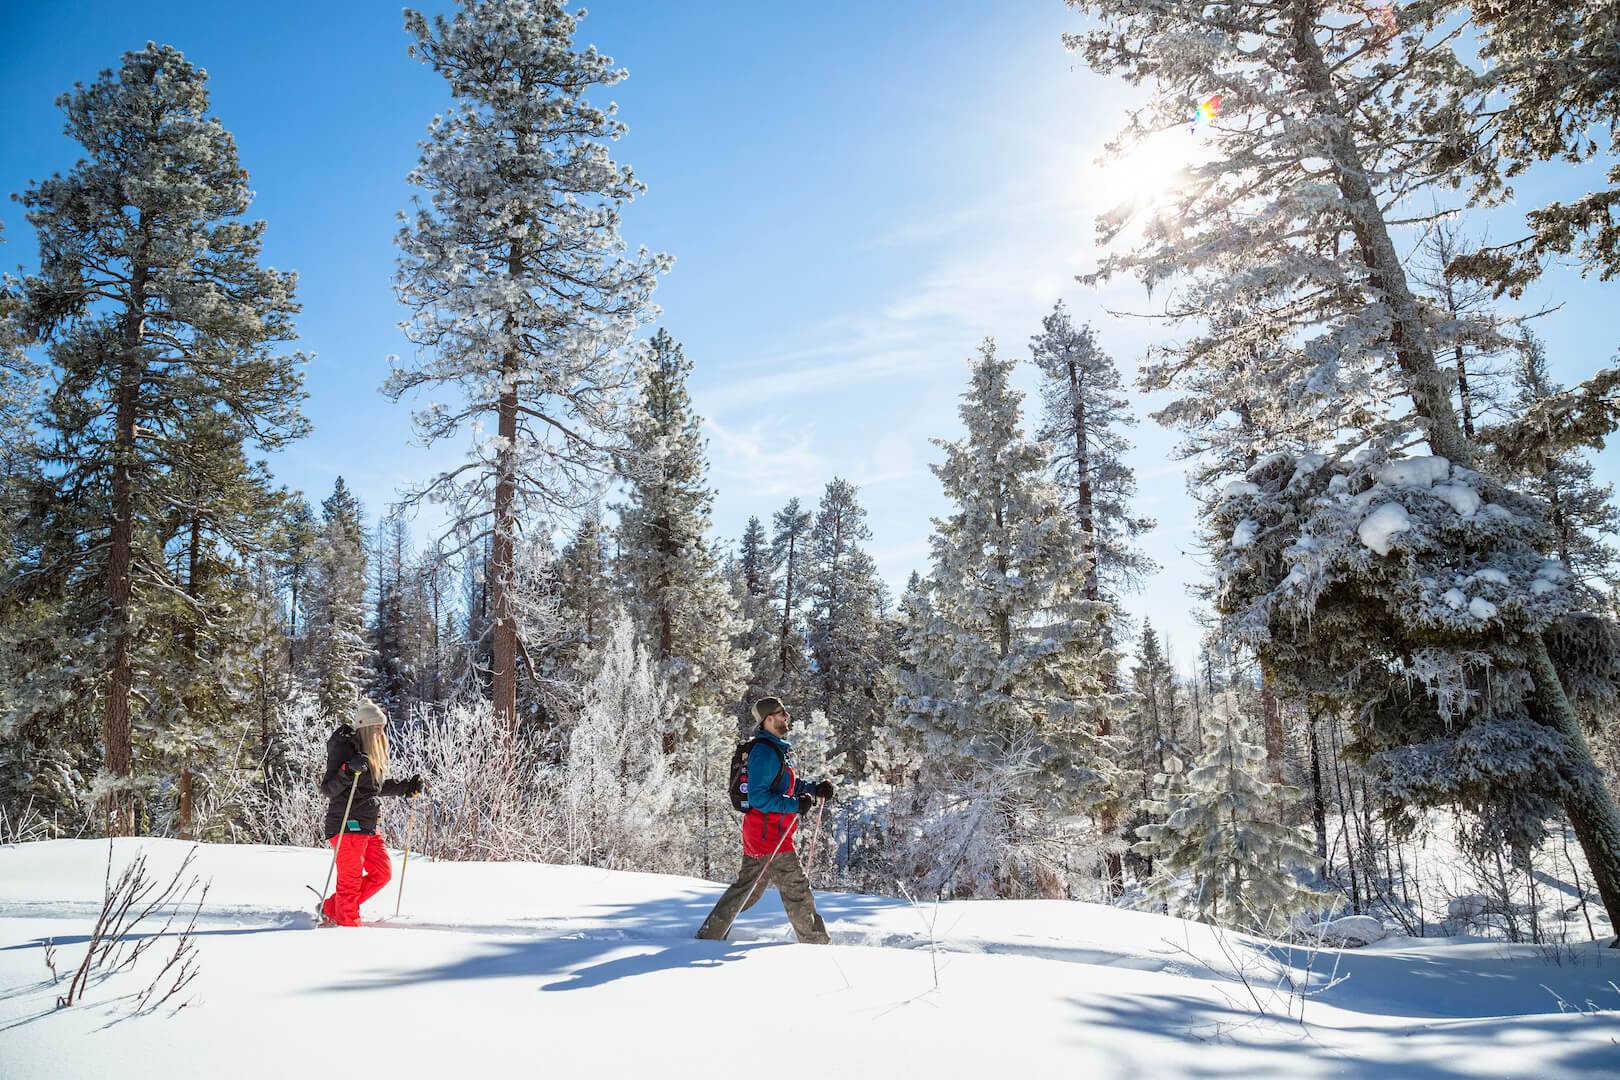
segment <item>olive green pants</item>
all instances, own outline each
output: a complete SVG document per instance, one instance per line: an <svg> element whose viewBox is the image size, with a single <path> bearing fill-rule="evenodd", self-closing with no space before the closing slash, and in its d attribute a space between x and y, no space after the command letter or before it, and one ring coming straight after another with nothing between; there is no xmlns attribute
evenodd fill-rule
<svg viewBox="0 0 1620 1080"><path fill-rule="evenodd" d="M697 933L697 939L723 940L736 917L753 906L771 884L777 888L798 940L802 943L827 944L830 940L824 921L815 909L811 887L795 851L781 851L773 859L743 857L737 879L723 894Z"/></svg>

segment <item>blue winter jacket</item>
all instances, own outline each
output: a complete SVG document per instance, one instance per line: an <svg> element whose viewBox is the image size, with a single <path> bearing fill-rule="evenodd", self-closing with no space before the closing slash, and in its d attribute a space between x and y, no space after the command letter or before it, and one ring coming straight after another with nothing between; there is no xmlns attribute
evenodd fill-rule
<svg viewBox="0 0 1620 1080"><path fill-rule="evenodd" d="M798 796L813 793L814 784L797 777L795 771L785 765L786 757L791 749L791 743L761 728L753 736L758 740L750 750L747 763L748 799L750 807L769 813L798 813Z"/></svg>
<svg viewBox="0 0 1620 1080"><path fill-rule="evenodd" d="M798 778L791 766L784 763L791 744L761 729L754 736L759 740L750 750L747 764L749 808L742 823L743 853L751 858L764 858L779 852L794 851L792 836L799 819L798 796L812 793L815 784Z"/></svg>

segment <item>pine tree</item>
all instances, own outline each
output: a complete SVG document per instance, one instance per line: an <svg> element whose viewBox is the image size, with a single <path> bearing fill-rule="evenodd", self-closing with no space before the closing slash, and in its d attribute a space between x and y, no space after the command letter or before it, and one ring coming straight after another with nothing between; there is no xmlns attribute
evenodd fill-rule
<svg viewBox="0 0 1620 1080"><path fill-rule="evenodd" d="M809 679L814 701L833 726L834 745L851 777L865 776L869 751L877 718L877 689L881 668L878 607L879 587L875 563L861 545L872 538L865 511L857 502L858 488L836 476L825 489L809 535L806 583L807 611L807 644L815 667Z"/></svg>
<svg viewBox="0 0 1620 1080"><path fill-rule="evenodd" d="M297 356L273 354L275 344L292 338L294 277L258 266L263 225L240 222L252 195L230 134L208 114L207 76L171 47L151 45L125 55L120 68L61 97L69 133L87 154L70 173L35 184L21 197L41 241L41 271L27 282L28 318L50 338L50 355L61 376L49 406L60 490L72 499L105 490L107 503L84 515L81 569L105 582L104 598L80 632L95 630L97 657L86 662L103 670L104 799L111 831L126 834L136 827L132 778L136 773L134 728L144 720L130 711L152 616L146 600L180 588L161 560L159 523L170 508L157 501L155 487L197 417L212 410L229 415L259 446L270 450L303 433Z"/></svg>
<svg viewBox="0 0 1620 1080"><path fill-rule="evenodd" d="M430 444L472 428L477 435L468 460L414 494L450 504L458 554L476 550L488 539L493 692L496 716L516 729L519 644L507 595L521 523L586 507L611 469L610 452L626 428L619 406L632 374L623 354L631 333L650 315L648 296L667 259L644 252L627 257L617 229L621 210L643 188L630 169L612 160L607 144L625 132L612 107L598 108L588 100L595 88L613 86L625 73L596 51L572 46L578 20L557 0L465 0L452 21L406 10L412 53L446 78L456 104L433 122L411 181L427 189L432 203L417 210L399 234L398 294L411 313L407 335L422 350L416 366L395 368L383 391L394 400L421 387L454 387L461 403L431 406L415 416L420 434Z"/></svg>
<svg viewBox="0 0 1620 1080"><path fill-rule="evenodd" d="M1454 187L1472 182L1476 200L1496 197L1495 177L1470 158L1488 135L1491 85L1454 46L1457 3L1388 5L1388 16L1360 22L1316 3L1185 5L1103 0L1074 5L1102 16L1097 28L1068 38L1096 71L1155 81L1153 101L1133 116L1123 142L1184 119L1190 104L1219 93L1224 115L1204 128L1207 158L1192 166L1132 251L1109 256L1091 281L1131 272L1151 288L1179 280L1169 310L1178 318L1209 320L1239 310L1243 320L1168 349L1168 369L1212 371L1257 359L1237 393L1250 400L1286 402L1293 413L1289 447L1261 458L1219 493L1207 491L1208 542L1223 553L1217 595L1225 629L1257 652L1267 671L1303 694L1328 694L1363 727L1355 748L1380 768L1386 795L1405 801L1465 797L1491 819L1481 836L1532 840L1556 800L1573 823L1608 910L1620 919L1620 814L1604 785L1542 633L1577 601L1542 571L1546 508L1476 472L1478 449L1463 431L1436 355L1436 314L1413 287L1396 241L1399 230L1431 222L1454 209L1440 203ZM1616 411L1596 393L1620 378L1605 374L1568 405L1585 437L1614 424ZM1377 655L1415 677L1421 702L1392 679L1355 687L1348 678ZM1395 448L1424 441L1432 457L1400 460ZM1104 241L1123 238L1123 218L1103 223ZM1404 208L1428 195L1432 212L1408 216ZM1503 513L1473 514L1490 503Z"/></svg>
<svg viewBox="0 0 1620 1080"><path fill-rule="evenodd" d="M675 725L664 732L664 752L672 754L681 742L694 737L699 726L721 722L730 730L732 712L747 675L747 660L732 644L743 633L734 600L721 576L719 562L707 539L712 492L706 484L707 464L697 415L691 412L686 382L692 368L678 344L662 329L653 337L640 370L642 401L630 432L631 460L637 465L626 477L629 501L619 508L617 575L625 604L642 642L676 697Z"/></svg>
<svg viewBox="0 0 1620 1080"><path fill-rule="evenodd" d="M1275 803L1297 799L1299 792L1261 779L1265 750L1243 739L1236 704L1224 697L1217 707L1198 765L1181 777L1179 759L1172 755L1156 780L1157 794L1144 807L1163 823L1142 825L1136 854L1152 859L1156 876L1149 893L1172 913L1254 932L1277 933L1285 929L1289 916L1316 906L1318 895L1297 883L1292 866L1309 867L1315 862L1306 832L1273 821Z"/></svg>
<svg viewBox="0 0 1620 1080"><path fill-rule="evenodd" d="M313 549L319 530L313 510L301 495L289 501L277 540L279 578L288 595L286 610L287 666L295 669L299 662L300 627L299 623L300 595L309 577Z"/></svg>
<svg viewBox="0 0 1620 1080"><path fill-rule="evenodd" d="M160 524L170 573L179 591L153 598L150 618L169 627L152 644L144 673L149 724L136 732L135 749L147 768L173 783L175 831L183 838L196 837L197 807L239 764L234 755L247 740L249 705L247 671L260 612L251 569L274 545L276 523L285 508L285 493L274 488L264 463L249 463L242 449L248 434L227 415L204 411L188 420L166 471L152 479L158 502L171 508Z"/></svg>
<svg viewBox="0 0 1620 1080"><path fill-rule="evenodd" d="M366 557L362 527L363 510L339 477L332 495L322 503L322 528L314 547L310 577L304 596L308 658L321 717L332 722L345 720L357 702L363 686L371 650L365 631Z"/></svg>
<svg viewBox="0 0 1620 1080"><path fill-rule="evenodd" d="M1488 87L1506 100L1483 114L1496 130L1482 133L1469 162L1491 182L1510 181L1541 161L1588 163L1587 169L1560 168L1555 175L1578 182L1606 161L1607 166L1595 188L1527 212L1528 238L1459 258L1452 269L1518 295L1539 276L1552 255L1576 254L1582 264L1606 281L1620 271L1620 166L1613 163L1620 146L1620 63L1612 43L1620 12L1613 0L1576 4L1544 0L1474 0L1468 7L1480 31L1479 52L1489 71ZM1600 134L1608 129L1607 146Z"/></svg>
<svg viewBox="0 0 1620 1080"><path fill-rule="evenodd" d="M1594 466L1577 448L1564 448L1526 463L1526 467L1516 469L1513 460L1501 461L1497 467L1522 489L1540 497L1548 508L1553 543L1552 552L1579 583L1594 591L1607 592L1620 586L1620 568L1611 538L1620 534L1620 514L1613 504L1613 487L1593 482ZM1518 343L1514 383L1517 394L1516 411L1523 415L1533 414L1537 406L1565 392L1549 376L1545 346L1531 331L1523 330Z"/></svg>
<svg viewBox="0 0 1620 1080"><path fill-rule="evenodd" d="M563 667L585 676L593 674L579 666L593 655L609 630L614 604L614 589L608 573L609 558L606 546L608 535L603 523L600 506L592 506L582 517L573 537L563 548L558 561L560 601L566 620L565 632L569 640L562 645L560 661Z"/></svg>
<svg viewBox="0 0 1620 1080"><path fill-rule="evenodd" d="M778 624L776 636L776 693L793 696L800 692L804 669L804 645L802 610L804 604L808 538L813 518L810 512L801 509L800 501L796 496L774 515L771 548L775 594L778 605Z"/></svg>
<svg viewBox="0 0 1620 1080"><path fill-rule="evenodd" d="M971 381L958 412L968 434L960 442L938 441L946 461L933 467L956 511L935 523L929 590L931 608L927 625L912 632L897 711L918 734L936 789L1018 771L1017 788L998 801L997 820L974 825L1005 841L1009 856L1022 860L1015 841L1033 819L1085 810L1107 767L1102 743L1086 714L1086 703L1106 693L1100 675L1104 605L1084 599L1076 535L1055 488L1043 478L1047 466L1041 445L1025 440L1020 425L1020 394L1009 385L1012 362L998 358L987 340L972 365ZM1032 888L1050 864L1000 865L998 889Z"/></svg>
<svg viewBox="0 0 1620 1080"><path fill-rule="evenodd" d="M578 721L568 730L564 773L570 860L610 869L683 870L669 858L670 845L667 830L650 826L680 809L682 791L669 759L646 733L664 726L673 702L627 617L617 612L602 626L596 670L584 687Z"/></svg>
<svg viewBox="0 0 1620 1080"><path fill-rule="evenodd" d="M739 735L755 726L750 709L752 702L764 696L777 693L778 652L776 631L777 619L773 603L772 564L770 546L763 526L758 516L750 516L736 554L729 567L732 593L744 628L736 644L738 650L749 657L749 671L745 691L735 711Z"/></svg>
<svg viewBox="0 0 1620 1080"><path fill-rule="evenodd" d="M1042 333L1032 337L1030 345L1036 367L1042 372L1043 424L1037 436L1051 445L1053 476L1079 529L1082 550L1089 560L1084 581L1085 598L1118 603L1122 592L1134 587L1156 567L1131 541L1153 527L1153 520L1132 515L1129 503L1136 491L1135 474L1122 457L1129 446L1122 430L1137 423L1112 358L1102 351L1089 324L1075 328L1061 300L1044 320Z"/></svg>

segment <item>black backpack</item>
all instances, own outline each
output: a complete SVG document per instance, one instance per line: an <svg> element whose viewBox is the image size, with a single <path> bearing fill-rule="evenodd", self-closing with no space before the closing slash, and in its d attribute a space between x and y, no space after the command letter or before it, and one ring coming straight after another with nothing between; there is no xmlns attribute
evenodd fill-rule
<svg viewBox="0 0 1620 1080"><path fill-rule="evenodd" d="M733 809L739 812L746 812L751 808L748 801L747 760L753 746L757 743L762 743L774 751L781 760L781 765L785 766L785 756L779 746L773 742L755 736L738 744L731 759L729 772L728 793Z"/></svg>

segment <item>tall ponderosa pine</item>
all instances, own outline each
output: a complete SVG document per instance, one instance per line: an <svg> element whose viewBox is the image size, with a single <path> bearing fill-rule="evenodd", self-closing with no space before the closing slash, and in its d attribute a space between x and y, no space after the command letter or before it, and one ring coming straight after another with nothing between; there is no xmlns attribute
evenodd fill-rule
<svg viewBox="0 0 1620 1080"><path fill-rule="evenodd" d="M640 368L642 398L630 431L628 502L619 508L619 551L616 568L624 602L643 644L668 683L677 707L663 738L668 754L722 715L729 734L733 708L747 676L746 658L732 644L742 631L735 602L721 574L718 559L708 540L713 492L707 487L707 468L699 417L691 411L686 382L692 367L678 344L662 329L652 339Z"/></svg>
<svg viewBox="0 0 1620 1080"><path fill-rule="evenodd" d="M959 414L968 434L961 441L934 440L945 451L945 462L932 466L956 512L934 523L927 626L911 630L903 692L895 705L902 721L918 733L926 765L936 771L936 787L987 778L1015 765L1034 765L1033 775L1017 787L1018 807L1004 805L999 820L980 827L1011 838L1025 829L1024 815L1051 818L1085 809L1108 762L1088 714L1090 702L1107 694L1100 672L1106 605L1083 598L1083 562L1073 524L1046 475L1047 463L1041 446L1024 438L1020 425L1020 394L1008 383L1013 361L1000 359L988 340L975 360ZM1017 879L1040 874L1042 867L1006 867L1000 871Z"/></svg>
<svg viewBox="0 0 1620 1080"><path fill-rule="evenodd" d="M458 405L435 404L414 415L421 435L429 443L475 431L469 458L416 493L450 504L458 552L479 552L487 540L492 692L497 716L511 731L517 722L518 636L509 598L518 533L524 522L587 506L607 474L626 422L620 407L632 373L624 350L632 333L650 314L648 297L667 260L644 252L627 257L617 228L622 207L643 189L629 168L612 160L607 145L626 130L611 108L593 106L587 96L625 76L593 48L574 49L577 20L558 0L465 0L453 21L406 11L412 53L447 79L455 105L432 123L411 181L427 189L432 203L415 211L399 236L398 294L412 312L407 331L421 358L411 367L396 367L383 390L394 400L422 387L452 387L460 393Z"/></svg>
<svg viewBox="0 0 1620 1080"><path fill-rule="evenodd" d="M251 193L231 135L208 113L206 75L170 46L147 45L87 87L80 85L59 100L68 117L67 130L86 154L70 173L36 184L21 197L40 239L41 271L27 283L30 319L48 338L59 381L48 408L62 498L105 501L81 513L76 573L104 583L104 594L80 628L96 653L84 662L104 675L102 731L109 829L121 834L135 829L135 807L127 783L136 770L133 709L154 599L184 590L161 556L161 520L175 509L162 500L158 483L202 413L227 414L239 434L269 450L302 433L298 358L271 350L293 336L293 276L259 266L263 223L243 223Z"/></svg>
<svg viewBox="0 0 1620 1080"><path fill-rule="evenodd" d="M809 679L815 702L831 723L834 750L851 776L863 776L879 708L877 691L881 676L880 623L878 609L880 589L875 562L861 545L872 537L855 485L836 477L829 482L822 497L809 535L806 589L808 608L806 621L808 649L815 665Z"/></svg>
<svg viewBox="0 0 1620 1080"><path fill-rule="evenodd" d="M1306 447L1262 457L1208 506L1209 540L1222 559L1218 599L1227 630L1254 648L1269 671L1357 717L1359 742L1387 796L1407 801L1462 800L1487 815L1481 836L1533 844L1557 803L1570 817L1610 914L1620 919L1620 821L1542 635L1580 602L1542 562L1550 547L1546 507L1477 472L1477 449L1462 429L1436 354L1438 315L1413 288L1396 238L1453 210L1442 204L1452 186L1474 180L1477 200L1499 194L1487 160L1493 82L1456 47L1461 3L1393 3L1362 20L1315 2L1167 5L1137 0L1073 1L1101 18L1098 28L1069 37L1094 69L1156 84L1151 103L1134 115L1123 142L1183 122L1193 103L1219 93L1224 115L1204 128L1207 157L1190 168L1133 251L1108 257L1094 280L1132 272L1150 287L1183 278L1167 309L1175 318L1204 319L1212 329L1168 350L1159 378L1261 358L1245 375L1251 400L1287 401ZM1393 460L1414 438L1425 442L1433 457ZM1601 402L1586 422L1613 427L1613 407ZM1213 330L1214 319L1232 310L1246 313L1237 325ZM1352 675L1371 669L1396 675L1358 684ZM1123 235L1118 218L1104 224L1105 241ZM1419 200L1435 203L1431 213L1405 214ZM1386 207L1403 206L1401 226Z"/></svg>

